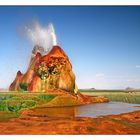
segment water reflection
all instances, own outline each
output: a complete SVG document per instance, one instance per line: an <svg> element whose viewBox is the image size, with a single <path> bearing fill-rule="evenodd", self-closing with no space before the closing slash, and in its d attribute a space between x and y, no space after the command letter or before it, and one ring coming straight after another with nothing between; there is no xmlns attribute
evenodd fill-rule
<svg viewBox="0 0 140 140"><path fill-rule="evenodd" d="M111 102L107 103L103 103L91 104L83 106L77 107L77 109L76 116L81 117L97 117L106 115L117 114L129 112L131 112L136 110L140 110L140 108L139 108L135 106L139 106L139 104L134 104L119 102Z"/></svg>
<svg viewBox="0 0 140 140"><path fill-rule="evenodd" d="M85 105L74 107L65 107L47 108L36 108L32 113L33 116L43 117L60 118L66 118L83 117L97 117L105 115L116 114L124 113L129 112L131 112L135 110L139 110L140 108L134 106L140 106L137 104L133 104L118 102L110 102L108 103L101 103Z"/></svg>
<svg viewBox="0 0 140 140"><path fill-rule="evenodd" d="M57 107L53 108L38 108L34 109L34 113L33 111L32 115L42 117L50 117L65 118L74 118L76 115L76 107Z"/></svg>

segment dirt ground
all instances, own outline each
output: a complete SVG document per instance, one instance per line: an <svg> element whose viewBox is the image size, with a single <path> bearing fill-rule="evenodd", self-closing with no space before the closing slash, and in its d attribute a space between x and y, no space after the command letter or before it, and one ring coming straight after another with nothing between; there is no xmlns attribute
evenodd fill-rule
<svg viewBox="0 0 140 140"><path fill-rule="evenodd" d="M68 115L66 110L65 109L67 116L63 115L64 114L56 116L54 111L54 115L50 116L46 116L45 113L43 115L43 109L41 114L38 110L39 109L31 109L27 110L21 114L20 118L15 118L11 119L8 121L0 122L0 134L140 134L140 111L135 111L133 112L116 115L110 115L97 118L79 117L74 117L74 113L73 115L71 111L69 111L69 115Z"/></svg>

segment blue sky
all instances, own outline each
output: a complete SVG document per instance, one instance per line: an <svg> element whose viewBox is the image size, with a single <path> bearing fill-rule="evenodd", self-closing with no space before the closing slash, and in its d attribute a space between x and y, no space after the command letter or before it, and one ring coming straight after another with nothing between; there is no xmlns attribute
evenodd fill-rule
<svg viewBox="0 0 140 140"><path fill-rule="evenodd" d="M140 19L140 7L138 6L133 7L123 6L119 7L115 6L110 7L100 6L80 7L60 6L26 7L13 7L4 6L0 8L0 67L0 88L7 88L13 80L18 70L20 70L24 73L26 70L30 59L31 51L33 47L28 41L22 34L22 28L33 21L38 21L44 26L51 22L54 24L59 43L68 55L71 61L76 77L76 81L80 89L81 88L91 88L93 87L99 89L116 89L128 87L140 88Z"/></svg>

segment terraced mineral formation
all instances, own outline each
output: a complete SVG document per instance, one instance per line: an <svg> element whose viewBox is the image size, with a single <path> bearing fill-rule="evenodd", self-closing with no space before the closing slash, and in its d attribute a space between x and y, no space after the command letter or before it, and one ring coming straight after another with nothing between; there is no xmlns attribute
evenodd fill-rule
<svg viewBox="0 0 140 140"><path fill-rule="evenodd" d="M46 55L43 55L43 57L39 51L33 51L33 55L34 55L31 59L31 61L28 69L26 73L22 75L20 71L18 72L16 77L12 84L11 84L9 89L15 91L20 91L20 90L36 92L45 92L51 89L59 89L67 91L72 93L76 93L77 92L77 88L75 82L75 76L72 70L72 66L67 55L65 53L59 46L54 46L50 52Z"/></svg>

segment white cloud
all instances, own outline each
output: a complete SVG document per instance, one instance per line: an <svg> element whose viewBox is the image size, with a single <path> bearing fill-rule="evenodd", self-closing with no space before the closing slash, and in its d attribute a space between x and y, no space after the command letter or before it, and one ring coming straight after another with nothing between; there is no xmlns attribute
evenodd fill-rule
<svg viewBox="0 0 140 140"><path fill-rule="evenodd" d="M98 73L94 76L99 77L104 77L106 75L103 73Z"/></svg>

